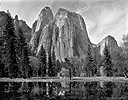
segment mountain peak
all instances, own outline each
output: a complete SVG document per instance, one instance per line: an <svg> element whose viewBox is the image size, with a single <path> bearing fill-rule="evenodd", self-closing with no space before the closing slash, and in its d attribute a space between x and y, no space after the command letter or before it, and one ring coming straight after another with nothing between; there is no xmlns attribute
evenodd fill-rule
<svg viewBox="0 0 128 100"><path fill-rule="evenodd" d="M80 17L82 16L77 13L68 11L67 9L63 8L59 8L58 11L55 16L56 17L61 15L62 16L66 16L71 19L73 17L71 16L76 17Z"/></svg>
<svg viewBox="0 0 128 100"><path fill-rule="evenodd" d="M82 17L79 14L71 12L63 8L60 8L56 14L54 20L49 23L46 27L44 27L39 38L39 44L36 50L37 50L36 52L37 56L41 50L42 45L46 51L47 49L47 52L51 52L53 51L55 52L56 60L63 61L65 61L65 58L73 58L71 57L85 58L87 49L87 47L90 43L91 44L86 30L86 26L84 21Z"/></svg>
<svg viewBox="0 0 128 100"><path fill-rule="evenodd" d="M41 29L53 19L53 14L51 9L49 9L51 8L47 6L43 8L40 13L38 17L37 25L36 28L35 32L36 30L36 32L40 30L38 29ZM43 22L43 23L42 24L42 22Z"/></svg>
<svg viewBox="0 0 128 100"><path fill-rule="evenodd" d="M119 47L117 43L117 42L113 36L109 35L103 39L100 43L98 43L99 48L100 46L100 54L103 55L103 52L105 45L106 44L111 52L116 51L120 50L119 49Z"/></svg>
<svg viewBox="0 0 128 100"><path fill-rule="evenodd" d="M113 36L109 35L104 38L105 39L110 39L115 40L115 38Z"/></svg>
<svg viewBox="0 0 128 100"><path fill-rule="evenodd" d="M15 15L15 19L18 19L18 15Z"/></svg>
<svg viewBox="0 0 128 100"><path fill-rule="evenodd" d="M45 6L44 9L50 9L51 11L51 8L49 6Z"/></svg>
<svg viewBox="0 0 128 100"><path fill-rule="evenodd" d="M70 12L64 8L59 8L58 11L58 13L63 14Z"/></svg>
<svg viewBox="0 0 128 100"><path fill-rule="evenodd" d="M104 42L108 45L109 45L113 44L118 45L117 42L113 36L109 35L108 36L104 38L101 42L101 43Z"/></svg>
<svg viewBox="0 0 128 100"><path fill-rule="evenodd" d="M40 14L45 13L51 13L52 11L50 7L47 6L45 7L41 10Z"/></svg>

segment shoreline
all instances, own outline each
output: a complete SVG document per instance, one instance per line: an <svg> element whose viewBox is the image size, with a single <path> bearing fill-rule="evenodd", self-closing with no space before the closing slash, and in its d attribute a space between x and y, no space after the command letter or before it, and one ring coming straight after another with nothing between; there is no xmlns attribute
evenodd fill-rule
<svg viewBox="0 0 128 100"><path fill-rule="evenodd" d="M89 82L94 81L92 82L96 81L95 82L101 81L108 82L106 81L111 82L128 82L128 78L122 77L72 77L72 79L68 78L59 78L55 77L57 78L53 77L55 78L50 77L46 78L39 78L35 77L37 78L32 77L34 78L29 78L25 79L21 78L16 78L12 79L8 78L0 78L0 82L74 82L72 81L81 82L83 81L84 82Z"/></svg>

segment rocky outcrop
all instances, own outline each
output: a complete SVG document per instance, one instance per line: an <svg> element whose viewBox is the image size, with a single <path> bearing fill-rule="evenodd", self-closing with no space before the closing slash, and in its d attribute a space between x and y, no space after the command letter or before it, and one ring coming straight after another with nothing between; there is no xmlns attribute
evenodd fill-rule
<svg viewBox="0 0 128 100"><path fill-rule="evenodd" d="M32 28L31 34L33 35L35 32L37 24L37 20L33 23Z"/></svg>
<svg viewBox="0 0 128 100"><path fill-rule="evenodd" d="M32 52L36 51L35 50L38 46L40 35L42 31L43 28L52 20L53 20L53 14L50 8L48 7L44 7L46 8L42 9L38 17L38 18L34 23L32 29L32 37L30 41L30 45L29 43Z"/></svg>
<svg viewBox="0 0 128 100"><path fill-rule="evenodd" d="M16 31L18 32L18 28L21 28L25 37L27 44L30 40L31 36L31 28L27 25L25 21L21 20L19 20L17 14L14 19L14 26Z"/></svg>
<svg viewBox="0 0 128 100"><path fill-rule="evenodd" d="M84 58L87 52L87 48L90 43L91 46L91 43L88 37L88 36L85 23L83 18L79 14L72 12L70 12L65 9L60 8L55 16L55 17L49 24L44 27L42 31L40 36L38 48L36 50L37 56L41 50L41 46L43 46L47 52L52 52L54 50L56 57L56 59L62 61L66 61L63 59L68 58L76 57L80 58Z"/></svg>
<svg viewBox="0 0 128 100"><path fill-rule="evenodd" d="M105 43L107 45L110 52L111 53L118 51L121 51L120 47L118 46L117 42L114 37L113 37L109 35L106 37L99 43L98 44L97 46L102 57L105 46Z"/></svg>
<svg viewBox="0 0 128 100"><path fill-rule="evenodd" d="M49 23L53 18L53 14L51 9L48 7L44 7L46 8L42 9L38 17L36 28L35 32L36 30L36 32L40 30L41 29L43 29L45 25Z"/></svg>

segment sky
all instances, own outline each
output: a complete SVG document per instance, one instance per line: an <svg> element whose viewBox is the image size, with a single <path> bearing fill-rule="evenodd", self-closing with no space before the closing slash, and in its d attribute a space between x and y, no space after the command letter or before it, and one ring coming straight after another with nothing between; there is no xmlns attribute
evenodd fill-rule
<svg viewBox="0 0 128 100"><path fill-rule="evenodd" d="M83 16L86 25L88 34L91 41L91 42L96 44L100 42L100 41L108 35L114 36L120 46L120 42L121 43L123 35L128 33L128 0L0 0L0 11L4 10L5 11L9 10L13 17L16 15L18 15L19 19L25 20L27 24L31 27L35 20L37 19L40 12L45 6L48 6L52 9L54 16L59 8L64 8L70 11L78 13Z"/></svg>

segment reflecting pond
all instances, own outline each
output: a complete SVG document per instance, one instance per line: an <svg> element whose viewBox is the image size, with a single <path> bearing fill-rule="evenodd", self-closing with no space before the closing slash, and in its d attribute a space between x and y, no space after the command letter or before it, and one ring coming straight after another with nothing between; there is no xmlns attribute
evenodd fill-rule
<svg viewBox="0 0 128 100"><path fill-rule="evenodd" d="M2 98L2 100L128 100L128 83L126 82L0 82L0 98Z"/></svg>

